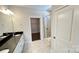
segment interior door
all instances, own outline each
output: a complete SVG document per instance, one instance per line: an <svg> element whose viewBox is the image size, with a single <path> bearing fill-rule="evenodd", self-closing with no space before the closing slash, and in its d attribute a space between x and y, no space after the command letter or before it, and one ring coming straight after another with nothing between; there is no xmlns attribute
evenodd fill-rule
<svg viewBox="0 0 79 59"><path fill-rule="evenodd" d="M56 25L54 26L56 26L54 32L55 30L53 38L54 42L54 52L60 52L60 53L64 52L68 52L70 47L69 41L70 41L71 25L72 21L72 8L73 7L69 6L67 7L66 7L60 10L56 11L55 16L55 20L54 18L55 22Z"/></svg>
<svg viewBox="0 0 79 59"><path fill-rule="evenodd" d="M72 36L71 37L72 46L71 50L72 48L71 52L79 52L79 6L74 6L73 5L74 9L73 22L72 27L73 25L72 30Z"/></svg>
<svg viewBox="0 0 79 59"><path fill-rule="evenodd" d="M40 18L31 18L31 27L32 37L32 41L39 40L40 40Z"/></svg>
<svg viewBox="0 0 79 59"><path fill-rule="evenodd" d="M56 13L52 12L51 19L51 33L52 31L51 35L52 39L51 40L51 52L54 52L54 44L55 46L54 42L55 44L54 40L54 36L56 36L56 28L57 20Z"/></svg>

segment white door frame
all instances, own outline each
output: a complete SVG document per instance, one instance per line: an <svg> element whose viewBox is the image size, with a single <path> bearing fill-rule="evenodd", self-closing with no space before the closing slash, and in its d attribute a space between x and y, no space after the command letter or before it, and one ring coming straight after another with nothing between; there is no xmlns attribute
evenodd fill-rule
<svg viewBox="0 0 79 59"><path fill-rule="evenodd" d="M44 39L44 35L43 26L43 17L41 16L30 16L29 20L30 18L30 32L31 30L31 18L40 18L40 40L43 40ZM32 41L32 34L31 36L32 33L33 32L30 33L31 37L31 43Z"/></svg>

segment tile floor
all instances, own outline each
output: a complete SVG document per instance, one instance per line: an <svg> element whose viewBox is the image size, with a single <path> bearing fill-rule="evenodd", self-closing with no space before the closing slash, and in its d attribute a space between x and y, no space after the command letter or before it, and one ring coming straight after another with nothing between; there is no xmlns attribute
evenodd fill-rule
<svg viewBox="0 0 79 59"><path fill-rule="evenodd" d="M44 39L46 40L41 40L33 41L29 46L27 52L30 53L50 53L50 46L51 48L50 44L50 40L48 39Z"/></svg>

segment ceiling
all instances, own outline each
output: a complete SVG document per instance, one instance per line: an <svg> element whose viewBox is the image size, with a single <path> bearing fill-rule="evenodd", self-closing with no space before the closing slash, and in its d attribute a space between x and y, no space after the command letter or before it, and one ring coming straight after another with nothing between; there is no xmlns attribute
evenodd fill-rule
<svg viewBox="0 0 79 59"><path fill-rule="evenodd" d="M32 9L43 11L45 11L49 10L50 7L51 9L51 5L17 5L19 6Z"/></svg>

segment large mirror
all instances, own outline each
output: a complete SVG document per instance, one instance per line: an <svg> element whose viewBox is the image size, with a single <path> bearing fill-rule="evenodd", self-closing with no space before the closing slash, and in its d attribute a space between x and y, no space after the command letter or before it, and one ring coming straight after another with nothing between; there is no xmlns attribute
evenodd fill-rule
<svg viewBox="0 0 79 59"><path fill-rule="evenodd" d="M0 36L4 34L3 33L13 32L13 28L12 19L11 15L3 14L5 13L0 12Z"/></svg>
<svg viewBox="0 0 79 59"><path fill-rule="evenodd" d="M15 42L13 34L7 34L9 33L13 33L14 32L13 28L13 24L12 15L8 14L8 10L7 12L8 9L4 9L2 10L0 9L1 10L0 13L0 51L2 51L6 49L9 49L8 53L9 52L13 52L15 45L16 47L16 42ZM6 53L6 52L5 51L5 53Z"/></svg>

